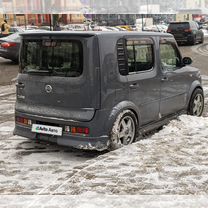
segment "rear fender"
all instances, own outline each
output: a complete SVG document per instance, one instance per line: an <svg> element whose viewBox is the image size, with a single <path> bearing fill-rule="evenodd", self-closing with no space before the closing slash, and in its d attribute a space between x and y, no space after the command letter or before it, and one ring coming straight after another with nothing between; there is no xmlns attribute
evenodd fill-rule
<svg viewBox="0 0 208 208"><path fill-rule="evenodd" d="M113 125L117 118L119 114L125 110L131 110L135 115L137 119L139 125L140 115L140 113L138 107L133 103L129 101L123 101L119 103L112 109L112 110L110 114L106 123L105 129L107 130L108 134L109 135L110 135Z"/></svg>
<svg viewBox="0 0 208 208"><path fill-rule="evenodd" d="M203 90L202 86L199 80L195 80L192 84L189 90L187 98L187 107L188 107L191 97L193 93L196 88L199 88Z"/></svg>

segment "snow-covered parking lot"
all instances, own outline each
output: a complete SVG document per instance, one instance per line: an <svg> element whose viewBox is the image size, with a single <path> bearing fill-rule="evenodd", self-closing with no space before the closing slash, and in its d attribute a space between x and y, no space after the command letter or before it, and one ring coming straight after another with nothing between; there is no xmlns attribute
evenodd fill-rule
<svg viewBox="0 0 208 208"><path fill-rule="evenodd" d="M177 120L172 121L160 131L149 137L136 143L112 152L105 153L89 152L62 147L53 144L39 143L20 137L12 135L14 124L13 119L15 95L15 86L0 87L0 193L0 207L4 205L9 207L9 199L15 195L75 195L79 198L65 198L65 200L71 200L71 207L83 207L76 200L82 201L87 207L97 207L96 204L105 199L107 203L102 207L113 207L109 202L112 196L124 195L123 202L128 203L128 195L204 195L201 201L195 196L195 203L198 200L202 203L200 207L208 207L208 201L206 196L208 193L208 78L204 77L204 87L206 99L206 108L204 113L204 117L198 118L185 115L180 116ZM185 199L190 202L191 207L196 204L186 196ZM144 205L140 207L159 207L154 203L155 206ZM132 196L131 200L136 200L139 204L139 199ZM90 202L83 198L82 195L89 198ZM114 205L119 205L119 199ZM36 207L30 204L26 204L30 207ZM103 194L109 195L103 198ZM149 198L143 199L147 202ZM159 199L154 197L153 201ZM97 194L97 198L93 197Z"/></svg>

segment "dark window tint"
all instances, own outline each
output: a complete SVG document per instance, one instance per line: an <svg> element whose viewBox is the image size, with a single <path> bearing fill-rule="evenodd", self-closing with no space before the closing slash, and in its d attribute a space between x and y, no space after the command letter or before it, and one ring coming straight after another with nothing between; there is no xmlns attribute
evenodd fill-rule
<svg viewBox="0 0 208 208"><path fill-rule="evenodd" d="M81 75L83 70L83 53L82 46L81 42L77 41L70 41L48 40L47 41L41 40L24 40L23 49L21 56L22 64L21 68L23 73L34 73L39 75L43 74L47 74L53 76L77 77Z"/></svg>
<svg viewBox="0 0 208 208"><path fill-rule="evenodd" d="M149 70L153 67L154 63L153 46L154 45L150 43L146 43L146 41L128 40L127 43L127 56L129 73L143 71Z"/></svg>
<svg viewBox="0 0 208 208"><path fill-rule="evenodd" d="M180 30L183 29L181 30L187 29L191 28L190 27L189 23L187 22L183 22L179 23L171 23L169 24L169 28L167 29L176 30Z"/></svg>

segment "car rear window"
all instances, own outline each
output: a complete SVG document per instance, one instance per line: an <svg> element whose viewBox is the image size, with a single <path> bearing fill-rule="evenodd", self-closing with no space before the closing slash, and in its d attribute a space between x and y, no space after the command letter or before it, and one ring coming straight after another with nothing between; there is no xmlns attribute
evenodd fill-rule
<svg viewBox="0 0 208 208"><path fill-rule="evenodd" d="M190 27L189 23L187 22L182 22L178 23L171 23L169 24L169 28L167 28L173 30L177 30L184 29L182 30L186 29L189 29Z"/></svg>
<svg viewBox="0 0 208 208"><path fill-rule="evenodd" d="M41 75L59 76L72 77L77 77L81 75L83 71L83 55L82 42L75 40L24 40L23 43L21 57L21 73L25 73Z"/></svg>

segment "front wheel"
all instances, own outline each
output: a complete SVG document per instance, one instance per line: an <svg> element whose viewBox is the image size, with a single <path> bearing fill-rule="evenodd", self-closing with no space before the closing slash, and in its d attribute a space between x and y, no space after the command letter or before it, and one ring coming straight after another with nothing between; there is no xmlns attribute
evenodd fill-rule
<svg viewBox="0 0 208 208"><path fill-rule="evenodd" d="M138 129L138 124L137 119L135 115L132 111L128 110L126 110L121 113L118 116L116 120L113 125L110 136L110 141L109 150L114 150L119 148L123 146L124 145L128 145L134 142L138 134L137 135Z"/></svg>
<svg viewBox="0 0 208 208"><path fill-rule="evenodd" d="M200 89L196 89L193 93L191 97L191 99L189 105L188 114L195 116L199 116L198 117L202 115L204 107L204 98L203 91Z"/></svg>

